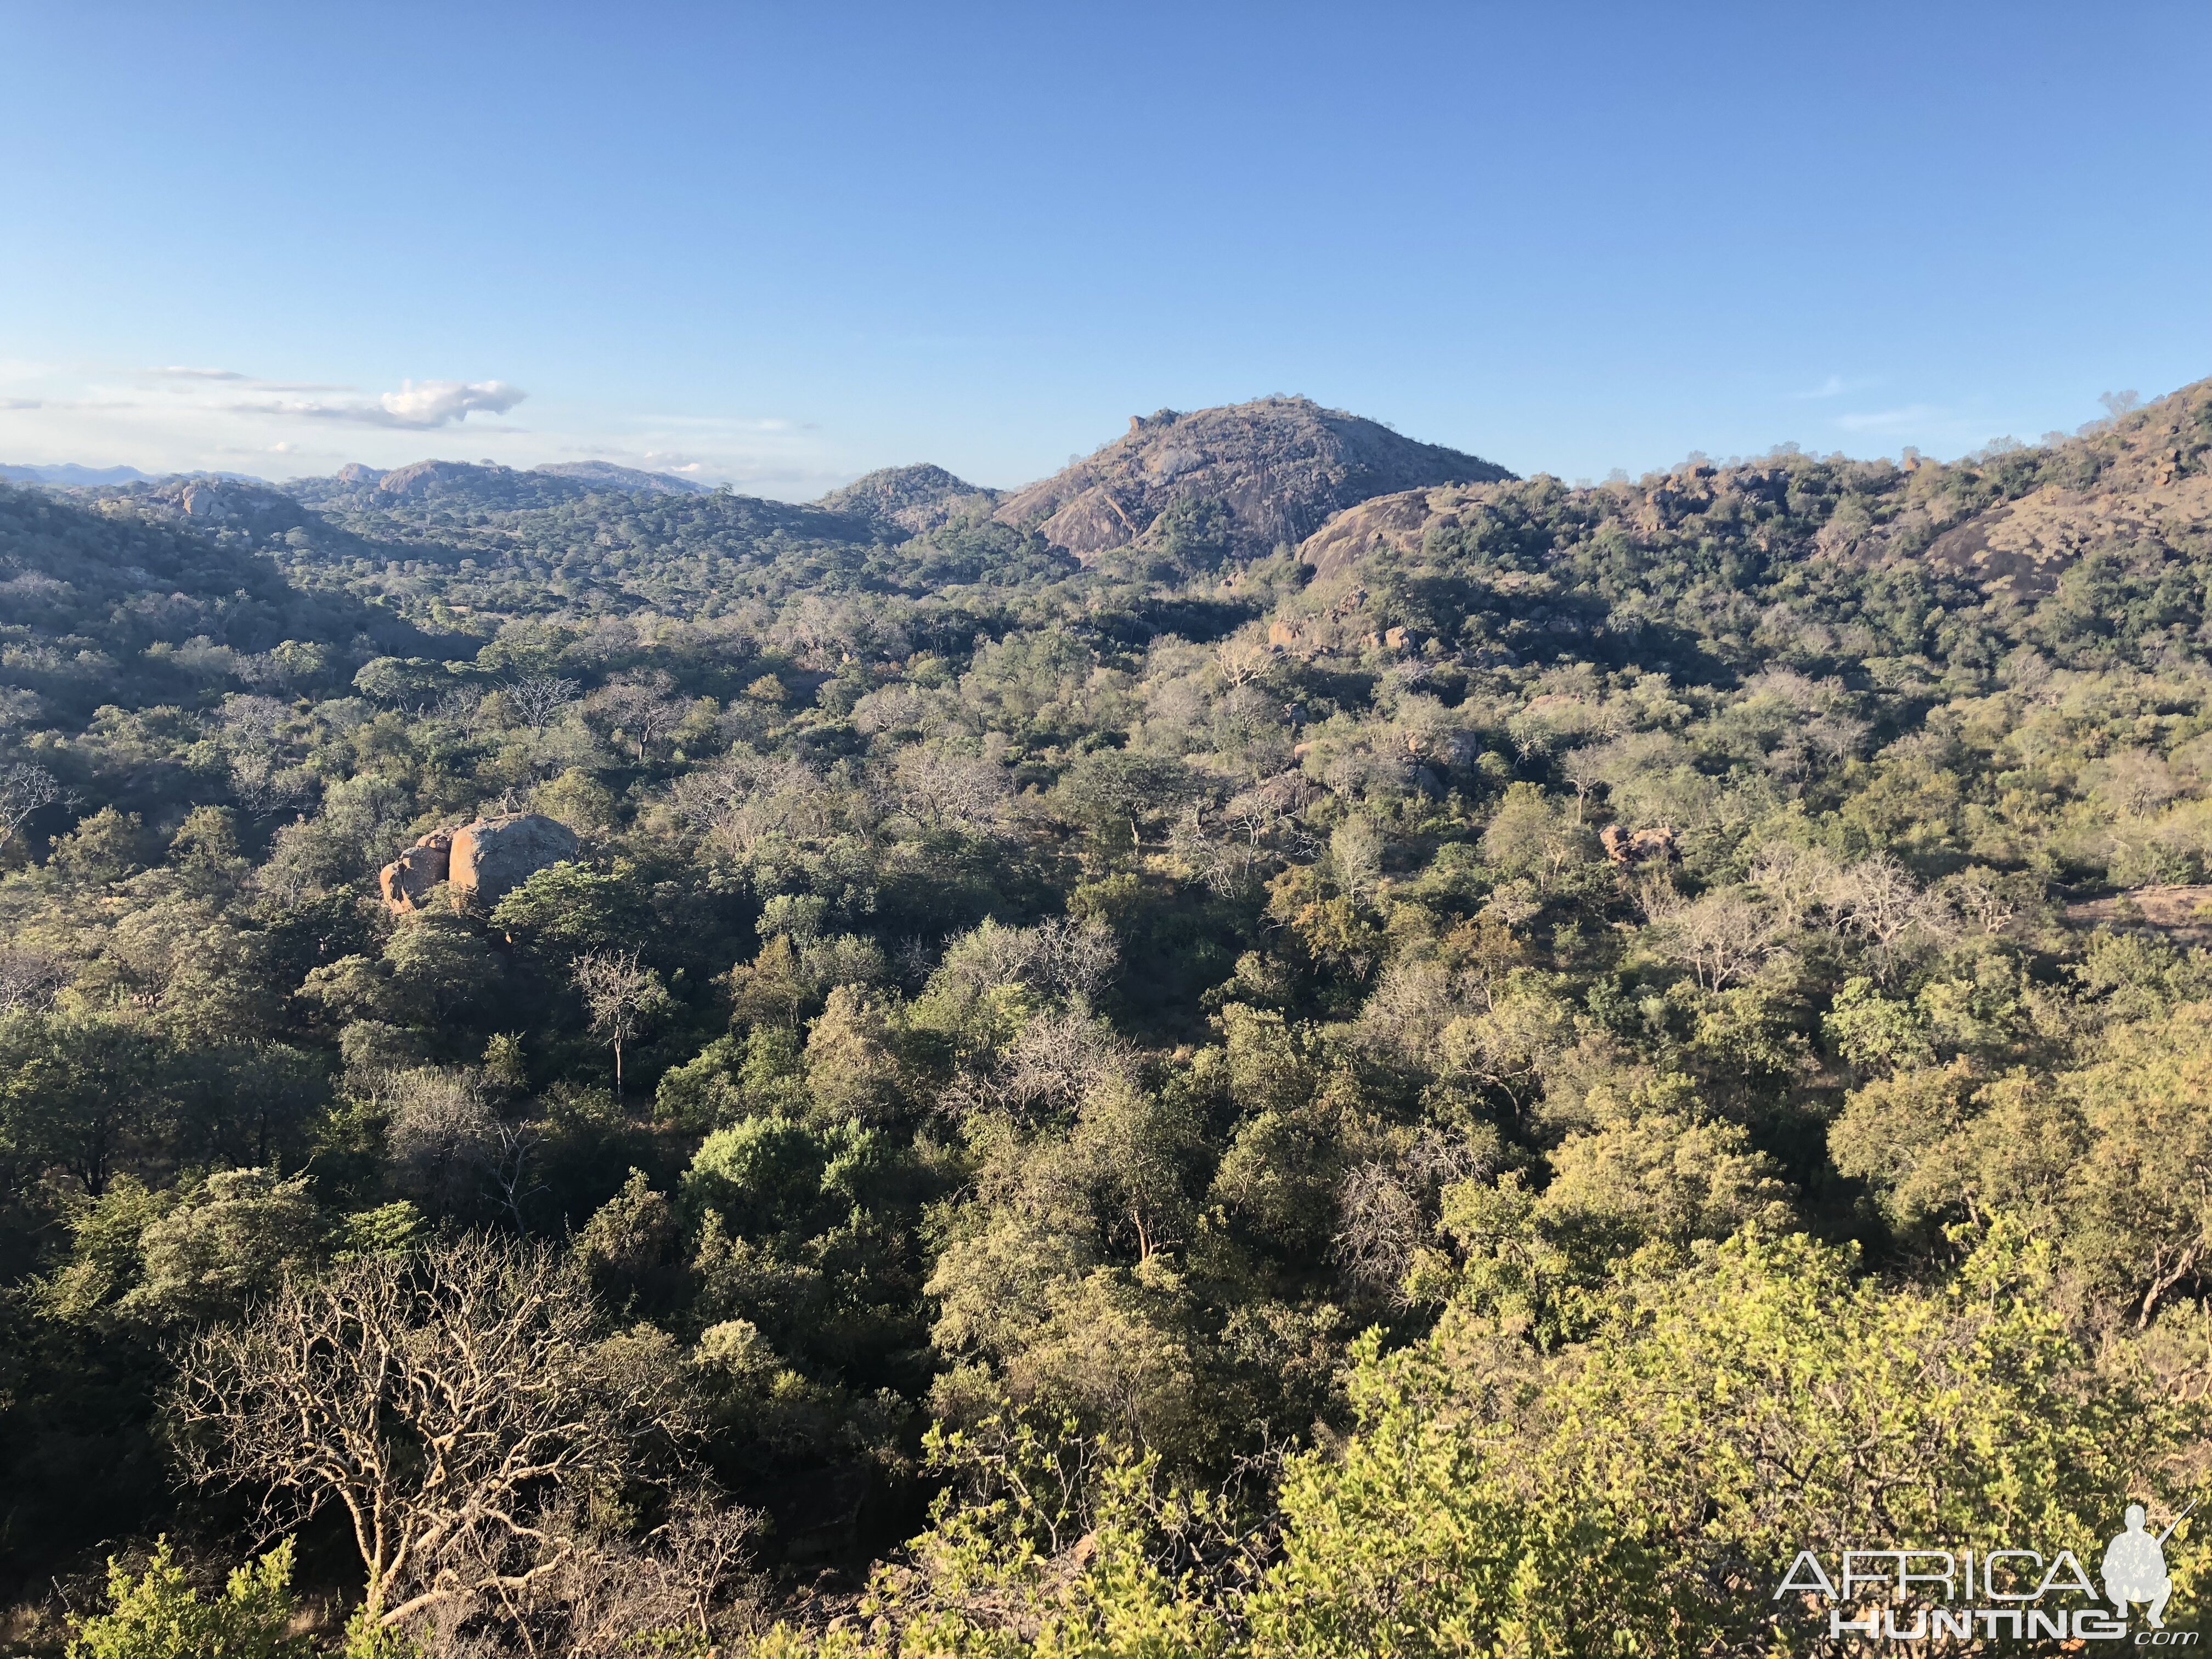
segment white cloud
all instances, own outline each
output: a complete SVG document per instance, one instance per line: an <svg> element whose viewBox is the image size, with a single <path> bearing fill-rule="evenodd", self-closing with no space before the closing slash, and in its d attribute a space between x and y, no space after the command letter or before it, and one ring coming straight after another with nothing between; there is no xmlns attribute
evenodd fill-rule
<svg viewBox="0 0 2212 1659"><path fill-rule="evenodd" d="M526 392L500 380L470 383L451 380L404 381L401 391L383 394L376 403L327 404L301 401L233 405L237 411L332 420L394 428L433 429L464 421L470 413L504 414L526 399Z"/></svg>
<svg viewBox="0 0 2212 1659"><path fill-rule="evenodd" d="M409 380L400 392L384 394L379 402L398 424L413 427L437 427L460 420L472 410L502 415L523 400L527 394L498 380L474 384L436 380L416 383Z"/></svg>
<svg viewBox="0 0 2212 1659"><path fill-rule="evenodd" d="M148 369L147 374L165 378L212 381L241 381L251 378L243 373L231 370L179 366L167 366Z"/></svg>

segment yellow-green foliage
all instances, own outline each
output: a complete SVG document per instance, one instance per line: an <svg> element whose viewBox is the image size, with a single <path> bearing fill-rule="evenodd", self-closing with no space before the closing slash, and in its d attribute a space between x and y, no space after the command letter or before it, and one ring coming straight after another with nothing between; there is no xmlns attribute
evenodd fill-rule
<svg viewBox="0 0 2212 1659"><path fill-rule="evenodd" d="M135 1577L112 1558L108 1561L107 1611L75 1620L68 1659L302 1659L311 1650L307 1639L286 1633L295 1612L290 1582L294 1562L293 1541L288 1538L258 1559L233 1570L221 1595L204 1599L194 1589L166 1539L159 1541L144 1573Z"/></svg>

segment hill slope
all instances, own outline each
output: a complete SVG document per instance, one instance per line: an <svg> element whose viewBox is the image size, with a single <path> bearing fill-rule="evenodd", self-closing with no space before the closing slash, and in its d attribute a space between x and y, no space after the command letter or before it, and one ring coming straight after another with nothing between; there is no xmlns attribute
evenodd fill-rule
<svg viewBox="0 0 2212 1659"><path fill-rule="evenodd" d="M925 533L965 511L987 509L1000 501L1003 492L969 483L941 467L926 464L878 470L820 498L817 505L827 511L849 515L874 525L891 537Z"/></svg>
<svg viewBox="0 0 2212 1659"><path fill-rule="evenodd" d="M1923 556L1934 569L2022 599L2051 593L2063 572L2089 550L2139 544L2179 546L2212 522L2212 477L2191 463L2212 433L2212 380L2204 380L2048 449L2018 449L1971 457L1952 467L1923 467L1916 501L1907 471L1881 462L1846 464L1860 473L1884 473L1907 512L1877 532L1850 525L1821 527L1818 551L1852 547L1862 561ZM1527 495L1513 486L1448 486L1374 496L1334 516L1301 544L1299 558L1324 579L1342 574L1371 554L1415 555L1433 533L1455 538ZM1759 501L1775 501L1820 463L1800 455L1780 455L1722 468L1686 466L1636 482L1570 493L1633 537L1651 538L1685 519L1744 506L1756 518ZM1556 481L1532 483L1558 494Z"/></svg>
<svg viewBox="0 0 2212 1659"><path fill-rule="evenodd" d="M1200 532L1234 556L1253 556L1311 534L1331 514L1377 495L1451 483L1504 480L1513 477L1505 469L1463 453L1404 438L1383 425L1294 398L1276 398L1189 413L1164 410L1149 417L1132 417L1129 433L1054 476L1012 495L997 515L1011 526L1037 528L1050 543L1088 561L1112 549ZM1218 521L1209 528L1191 521L1207 515Z"/></svg>
<svg viewBox="0 0 2212 1659"><path fill-rule="evenodd" d="M1407 491L1370 499L1335 516L1300 546L1315 580L1284 602L1270 626L1273 642L1308 656L1359 647L1391 634L1491 665L1580 659L1709 674L1784 660L1803 672L1865 676L1892 690L1933 678L1932 662L1962 655L1988 663L2023 643L2082 668L2129 658L2149 663L2193 625L2203 562L2212 558L2212 381L2203 381L2051 447L1996 449L1947 466L1817 458L1790 451L1723 467L1692 464L1638 480L1570 491L1553 478Z"/></svg>

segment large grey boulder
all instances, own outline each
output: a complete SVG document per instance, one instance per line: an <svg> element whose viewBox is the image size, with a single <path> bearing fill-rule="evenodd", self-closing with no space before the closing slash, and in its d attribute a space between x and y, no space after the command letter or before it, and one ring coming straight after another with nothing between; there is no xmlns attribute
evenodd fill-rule
<svg viewBox="0 0 2212 1659"><path fill-rule="evenodd" d="M537 871L574 856L579 846L575 834L556 820L536 813L518 813L481 818L453 832L449 852L447 878L451 896L456 905L488 908Z"/></svg>

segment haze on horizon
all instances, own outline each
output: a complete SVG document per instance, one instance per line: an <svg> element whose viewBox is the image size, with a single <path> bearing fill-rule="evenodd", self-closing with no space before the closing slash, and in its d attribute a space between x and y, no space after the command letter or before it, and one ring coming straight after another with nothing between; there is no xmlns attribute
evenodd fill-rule
<svg viewBox="0 0 2212 1659"><path fill-rule="evenodd" d="M1944 455L2080 425L2109 390L2157 395L2212 370L2204 155L2212 154L2212 15L2200 6L1858 8L1850 21L1765 8L1398 8L1377 19L1320 7L1136 7L1083 16L1020 8L634 9L611 39L599 12L381 8L376 20L252 5L194 13L0 3L20 78L0 116L13 181L1 204L0 462L225 470L278 478L437 457L519 465L594 458L802 500L879 466L932 460L981 484L1019 486L1115 435L1130 414L1296 392L1527 472L1595 477L1795 441L1812 451Z"/></svg>

